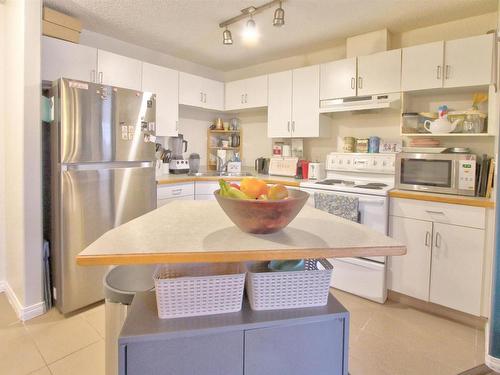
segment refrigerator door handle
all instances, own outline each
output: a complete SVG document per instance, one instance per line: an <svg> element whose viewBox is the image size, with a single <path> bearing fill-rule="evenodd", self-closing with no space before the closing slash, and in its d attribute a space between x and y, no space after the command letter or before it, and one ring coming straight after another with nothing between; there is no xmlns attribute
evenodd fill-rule
<svg viewBox="0 0 500 375"><path fill-rule="evenodd" d="M61 164L61 171L76 170L95 170L106 169L129 168L154 168L154 161L145 161L143 162L111 162L89 163L67 164Z"/></svg>

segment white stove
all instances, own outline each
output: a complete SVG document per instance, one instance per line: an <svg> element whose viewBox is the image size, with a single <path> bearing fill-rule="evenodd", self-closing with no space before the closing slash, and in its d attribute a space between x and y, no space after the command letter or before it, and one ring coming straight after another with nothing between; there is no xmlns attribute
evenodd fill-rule
<svg viewBox="0 0 500 375"><path fill-rule="evenodd" d="M310 193L308 204L314 207L314 193L318 192L357 197L359 201L359 223L370 227L384 234L388 234L389 192L395 186L395 154L381 154L329 153L325 164L326 178L320 181L305 181L300 184L300 189ZM381 303L385 302L387 295L386 280L386 257L367 257L365 258L353 258L329 259L334 266L331 286Z"/></svg>

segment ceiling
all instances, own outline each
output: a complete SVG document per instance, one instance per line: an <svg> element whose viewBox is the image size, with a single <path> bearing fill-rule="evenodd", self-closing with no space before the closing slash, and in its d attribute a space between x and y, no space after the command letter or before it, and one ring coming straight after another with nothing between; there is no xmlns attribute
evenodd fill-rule
<svg viewBox="0 0 500 375"><path fill-rule="evenodd" d="M217 26L221 22L239 14L240 10L251 5L260 6L268 0L43 0L46 5L80 19L86 29L172 55L223 71L231 70L267 61L318 50L342 42L346 37L385 28L395 33L484 13L496 11L498 0L286 0L283 4L286 26L279 28L272 26L274 8L266 10L254 17L261 37L257 44L250 46L242 43L240 35L246 20L230 26L234 42L231 46L222 45L222 30Z"/></svg>

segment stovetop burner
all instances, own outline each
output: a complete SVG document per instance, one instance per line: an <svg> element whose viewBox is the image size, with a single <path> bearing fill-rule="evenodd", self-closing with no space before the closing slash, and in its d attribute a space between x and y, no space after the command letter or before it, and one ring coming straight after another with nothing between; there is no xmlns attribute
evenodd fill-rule
<svg viewBox="0 0 500 375"><path fill-rule="evenodd" d="M364 185L356 185L353 187L367 189L378 190L382 190L382 188L381 186L377 186L368 184Z"/></svg>
<svg viewBox="0 0 500 375"><path fill-rule="evenodd" d="M325 180L316 182L316 184L329 185L338 185L355 186L355 182L353 181L348 180L332 179L327 179Z"/></svg>

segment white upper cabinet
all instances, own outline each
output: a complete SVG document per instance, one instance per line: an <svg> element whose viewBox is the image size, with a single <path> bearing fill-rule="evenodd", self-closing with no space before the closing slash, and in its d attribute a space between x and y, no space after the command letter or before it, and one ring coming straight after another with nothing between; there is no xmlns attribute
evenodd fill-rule
<svg viewBox="0 0 500 375"><path fill-rule="evenodd" d="M292 96L292 70L288 71L271 74L268 77L268 137L291 137Z"/></svg>
<svg viewBox="0 0 500 375"><path fill-rule="evenodd" d="M233 81L225 83L225 110L234 110L243 108L244 104L244 98L246 87L246 80L236 80L238 81Z"/></svg>
<svg viewBox="0 0 500 375"><path fill-rule="evenodd" d="M203 107L204 101L202 85L203 81L203 78L198 76L187 73L181 72L179 74L179 104L189 105L190 106Z"/></svg>
<svg viewBox="0 0 500 375"><path fill-rule="evenodd" d="M335 61L320 65L320 99L323 100L348 97L356 96L357 58L352 58Z"/></svg>
<svg viewBox="0 0 500 375"><path fill-rule="evenodd" d="M439 223L434 223L434 228L431 275L430 301L461 311L478 316L480 315L481 305L484 244L484 230Z"/></svg>
<svg viewBox="0 0 500 375"><path fill-rule="evenodd" d="M487 34L468 38L449 41L445 43L444 87L456 87L482 85L487 85L491 83L492 79L493 42L494 34Z"/></svg>
<svg viewBox="0 0 500 375"><path fill-rule="evenodd" d="M178 136L179 99L179 75L178 71L155 65L147 63L143 63L142 84L142 90L152 92L156 94L156 136Z"/></svg>
<svg viewBox="0 0 500 375"><path fill-rule="evenodd" d="M97 72L97 49L82 45L64 41L46 36L42 36L42 63L41 72L42 80L53 81L62 78L67 78L85 81L95 81Z"/></svg>
<svg viewBox="0 0 500 375"><path fill-rule="evenodd" d="M318 137L320 128L319 123L319 101L320 79L320 69L319 65L306 67L292 70L293 77L292 114L292 137Z"/></svg>
<svg viewBox="0 0 500 375"><path fill-rule="evenodd" d="M98 75L97 82L108 85L131 89L138 90L142 90L142 61L123 56L102 50L98 50Z"/></svg>
<svg viewBox="0 0 500 375"><path fill-rule="evenodd" d="M319 91L319 65L302 68L273 74L269 75L268 118L268 137L320 137Z"/></svg>
<svg viewBox="0 0 500 375"><path fill-rule="evenodd" d="M386 93L401 92L401 49L397 49L358 57L358 77L357 81L358 91L358 96L371 95Z"/></svg>
<svg viewBox="0 0 500 375"><path fill-rule="evenodd" d="M407 91L436 88L442 87L443 81L444 41L437 42L410 47L402 49L402 91Z"/></svg>
<svg viewBox="0 0 500 375"><path fill-rule="evenodd" d="M234 110L250 108L264 107L268 105L268 76L264 75L247 79L227 82L225 86L225 110Z"/></svg>
<svg viewBox="0 0 500 375"><path fill-rule="evenodd" d="M204 108L221 111L225 110L224 109L224 83L219 81L203 78L202 81L202 88L204 99Z"/></svg>
<svg viewBox="0 0 500 375"><path fill-rule="evenodd" d="M215 110L224 110L224 83L187 73L181 72L179 74L179 104L192 106Z"/></svg>

